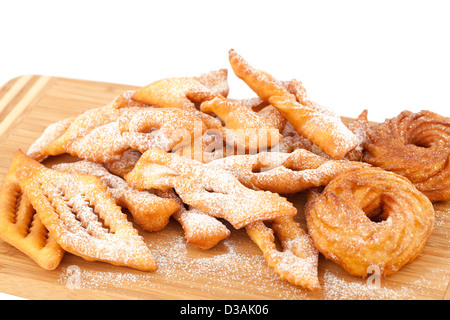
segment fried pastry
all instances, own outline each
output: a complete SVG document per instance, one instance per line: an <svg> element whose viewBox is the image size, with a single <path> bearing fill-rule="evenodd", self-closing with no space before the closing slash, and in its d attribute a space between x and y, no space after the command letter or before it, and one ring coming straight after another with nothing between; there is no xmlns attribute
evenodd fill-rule
<svg viewBox="0 0 450 320"><path fill-rule="evenodd" d="M340 174L325 187L322 193L314 193L310 194L305 210L308 231L314 241L317 248L324 256L340 265L352 275L366 277L370 267L377 266L380 271L381 275L390 275L397 271L403 266L416 258L422 251L434 227L435 214L433 206L427 197L417 190L411 182L402 176L374 167L352 169Z"/></svg>
<svg viewBox="0 0 450 320"><path fill-rule="evenodd" d="M370 128L367 133L368 138L364 145L364 152L363 161L406 177L433 202L450 200L450 118L444 117L430 111L425 110L417 113L404 111L396 117L387 120Z"/></svg>
<svg viewBox="0 0 450 320"><path fill-rule="evenodd" d="M180 206L175 200L162 198L147 191L137 191L132 188L121 178L112 174L101 164L83 160L71 163L63 163L53 166L52 168L63 172L94 175L101 179L107 187L107 190L121 207L128 209L136 223L146 231L152 232L164 229L168 223L171 215L180 210Z"/></svg>
<svg viewBox="0 0 450 320"><path fill-rule="evenodd" d="M351 151L347 154L346 153L345 159L352 161L362 161L363 152L364 148L363 146L366 141L367 137L367 132L369 128L369 124L367 116L369 111L365 110L355 119L348 124L348 128L354 133L358 140L358 144L356 148Z"/></svg>
<svg viewBox="0 0 450 320"><path fill-rule="evenodd" d="M280 217L273 220L271 227L266 226L263 221L258 221L246 226L246 231L252 241L255 242L262 251L268 263L282 279L294 284L316 292L321 289L318 277L318 264L319 256L312 240L309 236L292 217ZM275 240L274 231L282 247L282 251L278 250Z"/></svg>
<svg viewBox="0 0 450 320"><path fill-rule="evenodd" d="M124 178L124 176L132 170L139 159L142 153L137 150L133 149L128 149L130 150L125 151L118 160L108 163L103 164L107 170L113 174L120 177Z"/></svg>
<svg viewBox="0 0 450 320"><path fill-rule="evenodd" d="M59 121L48 126L44 131L40 137L32 143L27 152L27 156L28 156L38 161L44 160L49 155L42 154L42 148L48 145L57 139L64 134L70 125L71 125L75 118L68 118Z"/></svg>
<svg viewBox="0 0 450 320"><path fill-rule="evenodd" d="M139 89L134 92L132 99L136 101L165 108L178 108L186 110L196 110L194 102L187 98L187 94L193 92L205 92L213 94L217 94L226 97L229 91L227 79L228 70L222 68L221 70L209 72L198 77L187 77L169 78L158 80L144 87Z"/></svg>
<svg viewBox="0 0 450 320"><path fill-rule="evenodd" d="M153 188L163 190L174 189L185 204L189 205L218 218L223 218L232 224L234 228L239 229L254 221L271 219L281 216L291 216L297 213L296 208L284 198L277 194L265 191L254 191L244 186L229 172L217 166L206 165L195 160L186 158L173 153L168 153L157 147L144 152L133 170L125 176L125 180L133 187L140 190Z"/></svg>
<svg viewBox="0 0 450 320"><path fill-rule="evenodd" d="M123 114L118 121L121 134L126 144L132 148L138 150L142 153L153 147L159 147L166 151L170 151L175 148L179 148L189 144L204 133L206 129L201 119L190 113L181 109L173 108L144 108L141 110L131 110Z"/></svg>
<svg viewBox="0 0 450 320"><path fill-rule="evenodd" d="M329 156L336 159L340 159L357 146L358 141L354 134L344 125L340 119L325 112L315 103L302 103L297 100L295 95L290 93L284 86L275 81L273 77L252 67L239 55L234 50L230 50L229 55L230 63L236 75L240 78L263 100L269 103L280 111L287 120L291 123L298 133L311 141L324 151Z"/></svg>
<svg viewBox="0 0 450 320"><path fill-rule="evenodd" d="M190 206L185 207L182 201L172 189L164 191L157 190L156 194L161 197L176 200L180 206L180 210L173 214L173 218L179 222L185 233L185 238L187 242L202 250L207 250L213 247L218 243L230 235L230 230L221 222L217 219L197 209Z"/></svg>
<svg viewBox="0 0 450 320"><path fill-rule="evenodd" d="M119 129L119 122L117 120L97 127L85 135L75 139L65 145L64 150L69 154L88 161L103 163L108 163L118 161L126 150L130 149L129 143L122 135Z"/></svg>
<svg viewBox="0 0 450 320"><path fill-rule="evenodd" d="M21 165L21 155L16 153L13 158L9 171L0 188L0 239L12 245L27 255L42 268L48 270L54 270L59 264L65 252L48 231L41 221L38 215L21 188L16 177L16 173Z"/></svg>
<svg viewBox="0 0 450 320"><path fill-rule="evenodd" d="M126 266L145 271L157 270L157 266L154 258L149 248L127 217L116 203L101 180L95 176L65 173L50 169L18 152L20 166L16 174L20 185L24 193L37 212L44 225L55 238L58 244L66 251L79 256L89 261L101 261L121 266Z"/></svg>
<svg viewBox="0 0 450 320"><path fill-rule="evenodd" d="M64 133L52 142L42 147L41 152L44 155L58 155L66 153L66 146L76 139L77 139L86 135L94 129L102 125L110 123L117 120L120 113L118 109L110 107L112 106L110 105L98 108L90 109L77 116Z"/></svg>
<svg viewBox="0 0 450 320"><path fill-rule="evenodd" d="M213 113L225 123L225 127L232 130L233 134L233 141L228 141L230 135L227 136L226 143L233 146L237 139L237 145L242 146L247 150L266 150L272 146L277 144L283 138L277 128L273 126L257 113L244 106L221 97L216 97L210 100L201 103L200 108L201 111L209 114Z"/></svg>
<svg viewBox="0 0 450 320"><path fill-rule="evenodd" d="M262 152L252 155L237 155L211 161L207 166L211 166L220 167L229 171L244 185L255 190L265 190L282 194L293 194L307 189L313 187L324 186L338 174L351 168L369 166L363 163L344 160L335 160L322 157L304 149L297 149L291 153L271 152Z"/></svg>

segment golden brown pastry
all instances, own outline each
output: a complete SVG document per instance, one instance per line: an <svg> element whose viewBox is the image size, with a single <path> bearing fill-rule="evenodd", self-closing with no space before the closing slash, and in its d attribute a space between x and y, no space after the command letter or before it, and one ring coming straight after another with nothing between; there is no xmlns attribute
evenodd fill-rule
<svg viewBox="0 0 450 320"><path fill-rule="evenodd" d="M289 92L287 88L281 83L265 72L253 68L239 55L234 50L230 50L229 55L230 63L236 75L240 78L263 100L267 102L279 110L287 120L291 123L298 133L311 141L324 151L326 154L335 159L340 159L356 147L358 142L356 137L342 122L338 117L331 115L315 103L311 102L298 101L295 95Z"/></svg>
<svg viewBox="0 0 450 320"><path fill-rule="evenodd" d="M26 196L22 191L16 176L16 172L20 169L22 162L22 154L17 152L14 156L8 173L3 182L0 188L0 239L12 245L24 253L37 263L42 268L48 270L54 270L59 264L65 252L56 241L55 237L49 233L47 229L43 224L36 211Z"/></svg>
<svg viewBox="0 0 450 320"><path fill-rule="evenodd" d="M57 243L66 251L79 256L89 261L97 260L121 266L126 266L145 271L152 271L157 269L156 262L149 248L127 217L116 203L101 180L96 176L66 173L47 168L41 164L19 152L20 165L16 175L24 193L37 212L43 224L55 238Z"/></svg>
<svg viewBox="0 0 450 320"><path fill-rule="evenodd" d="M395 117L370 128L367 133L368 138L364 144L364 152L363 161L406 177L433 202L450 200L450 118L444 117L430 111L423 111L416 113L405 111Z"/></svg>
<svg viewBox="0 0 450 320"><path fill-rule="evenodd" d="M352 275L366 277L369 272L369 267L378 267L381 275L390 275L397 271L406 264L414 260L422 251L434 227L435 215L433 206L426 196L416 189L410 181L403 177L379 168L367 167L353 169L340 174L327 185L321 193L311 193L305 208L308 230L317 248L324 256L340 265Z"/></svg>
<svg viewBox="0 0 450 320"><path fill-rule="evenodd" d="M215 217L225 219L237 229L241 228L254 221L271 219L281 216L294 216L297 212L296 208L284 198L275 193L264 191L254 191L244 186L229 172L217 166L210 166L194 160L172 153L168 153L158 148L154 148L143 153L133 170L124 177L129 185L139 190L155 188L161 190L174 189L185 204L189 205Z"/></svg>

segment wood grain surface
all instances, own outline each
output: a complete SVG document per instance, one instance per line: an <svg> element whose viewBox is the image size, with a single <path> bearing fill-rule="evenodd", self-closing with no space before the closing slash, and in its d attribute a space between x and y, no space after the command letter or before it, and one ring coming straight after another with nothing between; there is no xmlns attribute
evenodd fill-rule
<svg viewBox="0 0 450 320"><path fill-rule="evenodd" d="M149 273L99 262L88 262L67 252L59 267L52 271L43 270L25 255L7 243L0 241L0 292L31 299L259 299L450 299L450 203L435 203L436 223L434 231L421 255L415 260L393 275L377 282L358 279L347 274L341 267L321 257L319 263L319 275L322 288L321 292L310 292L281 280L266 263L256 245L251 242L244 230L232 230L232 235L210 250L201 251L185 243L183 231L175 221L171 221L165 229L159 232L149 233L138 229L154 253L159 265L158 271ZM105 105L117 95L134 87L125 85L34 75L24 75L16 78L0 87L0 179L3 180L11 161L13 152L19 149L26 151L30 145L48 125L62 119L80 114L84 110ZM299 212L296 219L305 227L303 209L305 198L303 192L288 199L295 204Z"/></svg>

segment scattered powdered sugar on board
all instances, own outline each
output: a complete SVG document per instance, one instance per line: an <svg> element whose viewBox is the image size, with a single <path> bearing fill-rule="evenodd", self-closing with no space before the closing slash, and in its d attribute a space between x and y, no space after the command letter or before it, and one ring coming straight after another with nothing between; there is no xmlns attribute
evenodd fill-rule
<svg viewBox="0 0 450 320"><path fill-rule="evenodd" d="M401 284L381 280L381 285L377 286L369 281L341 274L326 269L319 273L322 291L316 293L296 286L282 280L267 264L260 251L251 251L243 249L243 239L236 236L235 232L244 232L233 230L231 236L220 243L214 248L206 251L199 251L185 241L180 227L174 232L167 233L159 243L150 242L150 246L159 267L157 271L147 273L124 268L118 271L100 271L94 268L82 269L76 265L65 266L57 282L72 290L81 289L118 293L126 291L127 295L135 294L137 299L146 292L169 298L177 298L194 294L202 298L215 299L237 294L252 299L287 299L291 300L302 299L355 300L400 300L413 299L418 293L427 296L427 291L441 288L433 288L433 278L443 274L444 270L432 270L419 279ZM154 235L155 239L161 235Z"/></svg>
<svg viewBox="0 0 450 320"><path fill-rule="evenodd" d="M372 283L368 283L364 280L358 279L351 281L346 280L342 277L330 271L324 271L323 287L325 298L331 300L388 300L386 299L397 300L407 299L411 296L412 290L409 286L403 286L398 289L393 289L385 287L380 287Z"/></svg>

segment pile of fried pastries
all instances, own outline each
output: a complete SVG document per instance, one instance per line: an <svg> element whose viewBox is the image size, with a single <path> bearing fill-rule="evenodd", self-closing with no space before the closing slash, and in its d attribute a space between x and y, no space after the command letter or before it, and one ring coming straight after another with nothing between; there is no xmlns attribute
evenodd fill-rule
<svg viewBox="0 0 450 320"><path fill-rule="evenodd" d="M260 249L269 266L284 280L310 290L321 290L318 274L319 253L338 264L353 276L367 277L375 267L386 277L419 256L433 230L435 218L433 202L450 200L450 119L428 111L413 113L406 110L396 117L375 125L369 125L366 110L355 120L345 125L339 115L309 99L301 82L295 79L284 81L253 67L233 50L229 50L229 61L234 74L254 91L255 96L244 99L229 99L228 69L208 72L195 77L165 78L135 90L125 91L104 107L90 109L76 116L50 125L25 153L19 150L15 153L8 173L0 189L0 237L26 254L44 269L51 270L57 267L66 251L90 261L97 261L149 271L157 270L157 262L134 223L147 233L165 229L171 217L181 225L187 242L202 250L208 250L230 235L232 229L244 228L249 237ZM307 201L305 207L306 229L295 220L297 209L287 198L304 191ZM72 160L52 165L47 160L64 154Z"/></svg>

